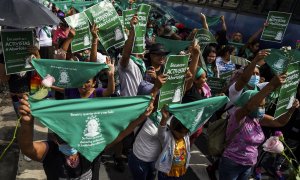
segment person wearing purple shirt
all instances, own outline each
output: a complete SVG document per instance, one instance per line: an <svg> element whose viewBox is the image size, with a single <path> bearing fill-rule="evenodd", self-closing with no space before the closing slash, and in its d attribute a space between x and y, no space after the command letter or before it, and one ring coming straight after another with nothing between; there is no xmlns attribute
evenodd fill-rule
<svg viewBox="0 0 300 180"><path fill-rule="evenodd" d="M252 167L257 163L258 147L263 142L265 138L261 128L261 126L270 127L282 127L286 125L291 117L296 108L299 108L299 100L295 100L292 107L284 114L277 118L275 118L269 115L265 114L265 98L273 91L282 85L286 79L286 74L275 76L261 91L251 90L245 91L234 103L235 106L229 117L226 135L227 145L220 160L219 169L219 179L226 180L248 180L251 174Z"/></svg>

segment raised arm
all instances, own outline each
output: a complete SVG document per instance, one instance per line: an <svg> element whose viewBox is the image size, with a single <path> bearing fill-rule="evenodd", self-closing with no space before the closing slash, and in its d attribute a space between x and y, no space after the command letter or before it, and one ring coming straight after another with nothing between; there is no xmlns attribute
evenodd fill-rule
<svg viewBox="0 0 300 180"><path fill-rule="evenodd" d="M222 25L222 29L223 31L227 31L227 28L224 15L223 14L220 18Z"/></svg>
<svg viewBox="0 0 300 180"><path fill-rule="evenodd" d="M126 68L129 62L133 47L135 38L135 32L134 27L138 22L138 16L136 15L131 19L130 23L131 27L129 31L129 35L128 38L125 43L122 54L122 57L120 61L120 65L124 68Z"/></svg>
<svg viewBox="0 0 300 180"><path fill-rule="evenodd" d="M186 81L185 87L185 91L187 91L192 87L196 72L198 67L198 63L201 53L199 44L195 41L193 41L193 42L189 49L191 53L191 61L189 65L189 70L191 74L191 78Z"/></svg>
<svg viewBox="0 0 300 180"><path fill-rule="evenodd" d="M19 113L21 116L21 126L18 135L18 140L19 146L23 154L34 160L38 161L42 161L44 155L47 151L47 143L45 142L34 142L33 139L33 133L34 119L32 115L31 114L30 105L29 107L28 99L27 95L24 95L22 100L21 98L20 102Z"/></svg>
<svg viewBox="0 0 300 180"><path fill-rule="evenodd" d="M200 13L200 17L202 24L203 28L207 30L209 30L209 28L206 20L206 16L202 13Z"/></svg>
<svg viewBox="0 0 300 180"><path fill-rule="evenodd" d="M264 88L251 98L245 106L237 110L236 117L237 121L239 121L244 117L248 115L254 110L257 108L267 95L283 84L285 82L286 76L285 74L277 76L276 76L272 78L272 79Z"/></svg>
<svg viewBox="0 0 300 180"><path fill-rule="evenodd" d="M264 28L265 27L269 24L268 23L264 23L262 28L261 26L248 40L247 43L249 44L253 42L254 40L258 38L258 37L262 32Z"/></svg>
<svg viewBox="0 0 300 180"><path fill-rule="evenodd" d="M76 34L75 29L71 28L68 35L67 39L65 39L62 45L62 49L66 52L67 52L70 45L75 35Z"/></svg>
<svg viewBox="0 0 300 180"><path fill-rule="evenodd" d="M114 65L111 61L110 59L108 60L107 61L107 65L109 66L109 70L107 76L108 74L108 83L107 87L103 92L103 96L106 97L107 97L114 93L115 89L114 73L115 70Z"/></svg>
<svg viewBox="0 0 300 180"><path fill-rule="evenodd" d="M267 127L282 127L286 125L289 121L293 114L296 109L299 108L299 101L300 100L296 99L293 104L291 108L284 114L278 117L279 118L274 118L273 116L265 115L260 122L261 125Z"/></svg>
<svg viewBox="0 0 300 180"><path fill-rule="evenodd" d="M258 54L253 60L247 67L242 74L238 79L235 84L235 87L236 91L241 91L248 83L252 75L257 64L259 64L268 54L269 56L269 51L267 50L262 50L261 52L260 50Z"/></svg>
<svg viewBox="0 0 300 180"><path fill-rule="evenodd" d="M99 40L98 35L98 29L96 25L97 24L93 24L91 31L92 37L92 43L90 57L89 61L92 62L97 62L97 52L98 38Z"/></svg>

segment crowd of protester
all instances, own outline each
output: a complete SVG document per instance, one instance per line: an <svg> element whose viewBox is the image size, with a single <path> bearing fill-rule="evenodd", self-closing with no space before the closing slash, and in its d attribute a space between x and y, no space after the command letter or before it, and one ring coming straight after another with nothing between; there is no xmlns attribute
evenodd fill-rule
<svg viewBox="0 0 300 180"><path fill-rule="evenodd" d="M145 40L146 45L145 54L132 54L135 34L134 27L139 21L138 16L134 15L130 22L131 28L126 30L127 39L123 47L110 49L106 52L99 48L98 29L95 24L90 27L92 38L91 48L74 53L71 52L70 45L76 33L74 29L70 28L64 18L80 12L72 6L67 13L61 10L51 2L47 7L62 20L58 26L44 26L35 28L35 35L39 42L39 48L31 47L27 50L37 58L48 59L56 59L69 61L102 62L106 63L110 68L102 71L78 88L68 88L64 89L53 86L48 98L55 99L94 98L124 96L151 95L153 100L149 108L114 141L106 150L110 148L114 151L115 168L122 173L125 169L125 161L122 155L128 156L128 165L134 180L174 179L184 179L189 164L191 148L196 140L202 133L203 127L192 133L174 117L169 120L171 116L167 110L162 109L160 118L156 115L159 90L167 80L167 74L163 74L167 57L169 52L163 45L155 42L156 36L174 40L192 40L191 45L186 49L182 49L181 54L190 54L190 59L185 81L185 89L182 103L187 103L215 96L207 83L207 79L211 77L218 77L227 72L233 71L230 82L221 94L229 97L230 101L226 107L228 118L228 124L226 138L230 137L238 128L239 130L226 147L221 157L214 157L215 161L207 169L210 178L215 180L218 175L220 180L248 179L257 175L257 170L264 166L258 159L262 153L261 146L265 139L279 129L286 133L285 138L290 142L299 161L299 151L300 113L299 106L300 90L299 85L296 99L288 112L278 118L273 118L275 109L274 102L267 100L271 93L285 83L286 74L274 75L263 59L269 55L269 50L260 50L260 42L258 38L265 24L246 41L243 36L243 32L228 34L224 15L220 17L222 28L216 32L215 36L217 43L208 44L202 52L199 44L194 40L197 29L191 29L180 22L165 19L163 15L156 13L150 13L148 19ZM7 81L13 105L17 115L22 117L18 141L23 154L33 160L42 162L48 179L99 179L99 170L101 153L92 163L53 132L49 133L47 141L33 142L33 129L34 119L31 115L27 95L35 92L41 84L42 79L35 70L29 72L7 75L1 74L1 79ZM284 157L276 157L272 166L265 167L275 178L283 178L282 172L285 168ZM230 55L240 56L249 60L250 64L244 67L231 62ZM198 14L204 29L209 30L205 14ZM112 0L117 12L122 16L122 12L116 2ZM138 5L133 0L129 0L129 9ZM4 58L2 53L0 67L4 69ZM200 60L201 55L208 70L204 70L203 65ZM143 62L146 67L145 71L137 61Z"/></svg>

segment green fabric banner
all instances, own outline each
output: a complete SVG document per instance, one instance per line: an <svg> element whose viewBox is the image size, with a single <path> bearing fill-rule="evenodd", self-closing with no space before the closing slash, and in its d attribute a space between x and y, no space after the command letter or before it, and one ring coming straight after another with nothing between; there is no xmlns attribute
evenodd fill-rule
<svg viewBox="0 0 300 180"><path fill-rule="evenodd" d="M182 103L181 102L182 98L184 94L184 89L185 75L188 65L189 55L172 55L170 56L169 56L165 65L164 74L168 75L168 79L165 84L161 87L160 92L158 107L158 109L160 109L166 104Z"/></svg>
<svg viewBox="0 0 300 180"><path fill-rule="evenodd" d="M91 41L92 37L89 26L89 22L85 14L83 13L77 13L77 14L70 16L66 17L65 19L69 26L75 29L76 33L76 34L71 43L71 50L73 53L76 52L87 49L91 48Z"/></svg>
<svg viewBox="0 0 300 180"><path fill-rule="evenodd" d="M90 62L86 62L68 61L64 60L44 59L33 59L32 64L36 70L42 78L45 78L47 74L52 75L55 79L54 87L55 86L56 86L64 88L71 88L80 87L88 80L92 78L97 75L97 73L101 71L101 70L109 67L105 64L96 63Z"/></svg>
<svg viewBox="0 0 300 180"><path fill-rule="evenodd" d="M30 101L32 115L38 119L43 124L57 134L72 147L77 150L90 161L91 161L102 152L104 148L114 140L119 134L122 131L128 126L130 122L136 119L145 111L149 104L151 98L148 96L139 96L135 97L102 98L84 99L54 100Z"/></svg>
<svg viewBox="0 0 300 180"><path fill-rule="evenodd" d="M72 2L73 4L72 0L68 0L70 1L55 1L54 3L56 6L57 7L62 11L66 13L67 11L68 13L68 11L72 6Z"/></svg>
<svg viewBox="0 0 300 180"><path fill-rule="evenodd" d="M201 29L199 29L195 37L197 39L198 39L201 49L201 52L203 52L203 51L208 44L213 43L217 43L217 42L213 34L209 31L203 28Z"/></svg>
<svg viewBox="0 0 300 180"><path fill-rule="evenodd" d="M287 72L287 76L286 83L282 85L281 89L280 90L279 97L277 103L276 109L274 117L276 118L284 114L291 108L296 96L298 84L299 84L300 76L300 62L296 63L289 64Z"/></svg>
<svg viewBox="0 0 300 180"><path fill-rule="evenodd" d="M125 41L124 32L120 19L116 11L111 3L107 1L103 1L89 8L84 11L88 18L91 24L97 23L96 24L99 29L98 34L101 43L107 52L108 48L115 47L119 47L123 45L124 45Z"/></svg>
<svg viewBox="0 0 300 180"><path fill-rule="evenodd" d="M219 97L214 97L196 101L190 103L182 104L175 104L171 105L167 108L170 113L171 113L192 133L194 132L206 122L215 112L226 104L229 100L227 96L217 96Z"/></svg>
<svg viewBox="0 0 300 180"><path fill-rule="evenodd" d="M192 41L188 41L174 40L164 38L160 37L156 36L158 37L155 37L156 44L157 43L163 44L168 51L170 51L170 53L175 55L179 54L179 52L188 48L192 43Z"/></svg>
<svg viewBox="0 0 300 180"><path fill-rule="evenodd" d="M220 23L220 17L222 16L213 16L209 17L211 16L206 16L206 19L208 26L214 26Z"/></svg>
<svg viewBox="0 0 300 180"><path fill-rule="evenodd" d="M1 32L2 46L4 58L5 62L6 74L11 74L18 73L24 71L29 71L33 70L33 68L30 64L30 54L27 49L29 46L33 46L34 42L33 41L33 34L32 30L7 30L3 29Z"/></svg>
<svg viewBox="0 0 300 180"><path fill-rule="evenodd" d="M281 12L275 11L269 11L269 13L267 19L268 26L265 26L261 36L261 40L274 42L281 43L284 37L285 33L286 30L289 23L290 18L292 14L292 13Z"/></svg>

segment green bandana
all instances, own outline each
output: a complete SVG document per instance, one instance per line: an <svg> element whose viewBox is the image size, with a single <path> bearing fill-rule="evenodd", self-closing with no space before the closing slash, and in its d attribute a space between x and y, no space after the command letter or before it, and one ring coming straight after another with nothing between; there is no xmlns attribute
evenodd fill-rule
<svg viewBox="0 0 300 180"><path fill-rule="evenodd" d="M97 75L97 73L101 71L101 70L109 67L105 64L102 64L89 62L85 62L69 61L64 60L44 59L33 59L31 62L34 67L42 78L44 78L48 74L54 77L55 81L54 85L59 87L66 88L76 87L80 87L87 81Z"/></svg>
<svg viewBox="0 0 300 180"><path fill-rule="evenodd" d="M196 72L195 77L197 79L204 73L205 73L204 69L200 67L198 67Z"/></svg>
<svg viewBox="0 0 300 180"><path fill-rule="evenodd" d="M235 106L239 107L243 107L251 98L259 92L260 91L254 90L248 90L246 91L234 102Z"/></svg>
<svg viewBox="0 0 300 180"><path fill-rule="evenodd" d="M139 96L135 97L102 98L84 99L54 100L30 101L32 115L38 119L43 124L53 131L71 146L77 150L90 161L91 161L102 152L104 148L114 140L119 134L122 131L128 126L130 122L136 119L145 111L149 104L150 100L150 96Z"/></svg>
<svg viewBox="0 0 300 180"><path fill-rule="evenodd" d="M146 67L144 61L141 59L131 55L130 57L139 68L142 74L143 75L144 75L146 71Z"/></svg>
<svg viewBox="0 0 300 180"><path fill-rule="evenodd" d="M162 116L161 112L159 111L155 111L157 112L153 112L149 117L152 122L153 122L156 127L158 127L159 124L161 120Z"/></svg>
<svg viewBox="0 0 300 180"><path fill-rule="evenodd" d="M172 54L175 55L179 54L179 52L184 50L188 48L191 45L192 41L186 41L174 40L158 37L155 38L156 43L158 43L163 44L166 49Z"/></svg>
<svg viewBox="0 0 300 180"><path fill-rule="evenodd" d="M182 104L175 104L171 105L166 109L171 113L192 133L198 129L201 126L219 109L226 104L230 100L225 96L217 96L219 97L214 97L196 101L190 103Z"/></svg>
<svg viewBox="0 0 300 180"><path fill-rule="evenodd" d="M220 21L220 16L210 16L212 17L206 16L206 20L208 25L211 26L217 25Z"/></svg>

